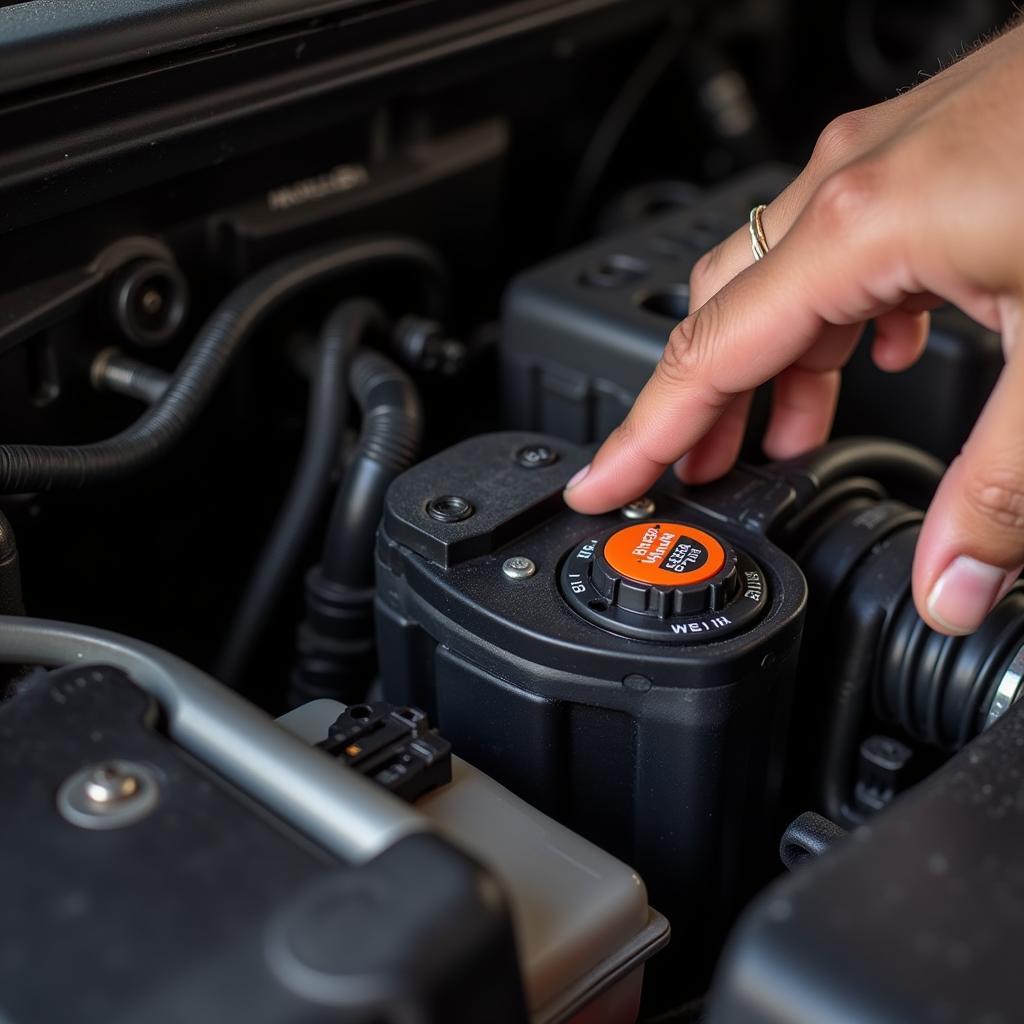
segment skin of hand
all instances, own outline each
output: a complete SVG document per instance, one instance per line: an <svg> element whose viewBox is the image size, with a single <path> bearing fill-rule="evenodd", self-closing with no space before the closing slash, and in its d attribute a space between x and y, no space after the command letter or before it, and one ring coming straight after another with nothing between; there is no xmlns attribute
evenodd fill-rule
<svg viewBox="0 0 1024 1024"><path fill-rule="evenodd" d="M658 365L628 416L566 489L566 502L580 512L598 514L642 494L671 464L684 482L701 483L726 473L738 455L754 387L774 378L774 406L763 444L768 457L787 459L825 442L832 424L842 368L860 339L866 320L876 322L871 356L881 369L894 372L912 365L924 349L931 309L948 301L1002 336L1007 365L959 457L951 464L929 508L916 550L912 586L918 611L933 628L952 635L972 632L1016 578L1024 561L1024 346L1020 346L1024 300L1024 29L1015 27L913 89L874 107L845 114L827 125L801 175L764 212L762 221L771 249L754 264L746 224L695 264L691 278L691 312L673 331Z"/></svg>

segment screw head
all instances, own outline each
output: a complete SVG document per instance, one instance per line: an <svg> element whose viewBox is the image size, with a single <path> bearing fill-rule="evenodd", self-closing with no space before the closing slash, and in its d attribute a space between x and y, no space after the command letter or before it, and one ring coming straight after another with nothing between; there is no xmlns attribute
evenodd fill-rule
<svg viewBox="0 0 1024 1024"><path fill-rule="evenodd" d="M622 507L620 511L623 517L630 520L639 520L650 516L654 514L656 510L655 502L648 496L642 496Z"/></svg>
<svg viewBox="0 0 1024 1024"><path fill-rule="evenodd" d="M473 515L475 507L462 497L451 495L446 495L433 498L427 503L426 512L434 520L445 523L454 523L462 521Z"/></svg>
<svg viewBox="0 0 1024 1024"><path fill-rule="evenodd" d="M527 445L517 450L514 457L518 465L526 469L541 468L552 465L558 461L559 455L555 449L543 443Z"/></svg>
<svg viewBox="0 0 1024 1024"><path fill-rule="evenodd" d="M112 760L83 768L66 779L58 790L57 799L58 812L69 822L78 827L97 830L119 828L133 823L145 816L157 805L160 789L151 770L138 763L118 760Z"/></svg>
<svg viewBox="0 0 1024 1024"><path fill-rule="evenodd" d="M502 571L505 576L510 579L515 580L527 579L535 575L537 568L536 564L530 559L524 556L514 556L505 560L502 566Z"/></svg>
<svg viewBox="0 0 1024 1024"><path fill-rule="evenodd" d="M116 763L104 763L95 767L85 783L85 795L93 802L99 804L109 804L131 798L139 790L139 782L136 776L126 772Z"/></svg>

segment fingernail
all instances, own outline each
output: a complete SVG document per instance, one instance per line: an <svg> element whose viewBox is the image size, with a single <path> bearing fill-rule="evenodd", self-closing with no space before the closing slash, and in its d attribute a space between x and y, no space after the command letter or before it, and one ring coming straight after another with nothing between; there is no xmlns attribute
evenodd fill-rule
<svg viewBox="0 0 1024 1024"><path fill-rule="evenodd" d="M567 491L573 488L581 482L586 477L590 470L591 466L588 464L578 471L568 482L565 489Z"/></svg>
<svg viewBox="0 0 1024 1024"><path fill-rule="evenodd" d="M972 633L979 627L997 599L1006 575L1006 570L982 562L969 556L961 555L954 559L934 584L927 601L929 615L951 633L961 635Z"/></svg>

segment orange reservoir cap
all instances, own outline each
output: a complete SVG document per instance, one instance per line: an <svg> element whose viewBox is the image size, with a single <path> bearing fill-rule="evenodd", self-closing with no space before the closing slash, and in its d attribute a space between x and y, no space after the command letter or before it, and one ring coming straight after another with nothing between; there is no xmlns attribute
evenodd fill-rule
<svg viewBox="0 0 1024 1024"><path fill-rule="evenodd" d="M704 582L717 574L725 565L726 555L722 544L711 535L692 526L676 522L636 523L622 528L608 538L602 553L608 566L623 577L643 584L678 587Z"/></svg>

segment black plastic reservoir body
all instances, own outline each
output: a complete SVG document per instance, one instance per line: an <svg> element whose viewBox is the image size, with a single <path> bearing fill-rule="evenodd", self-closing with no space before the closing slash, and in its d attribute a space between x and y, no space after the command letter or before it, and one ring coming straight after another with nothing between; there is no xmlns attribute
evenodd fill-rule
<svg viewBox="0 0 1024 1024"><path fill-rule="evenodd" d="M586 450L539 434L504 433L475 437L425 461L396 480L389 492L378 547L377 622L384 697L426 709L458 753L539 808L630 863L646 881L652 904L673 921L673 971L685 970L699 984L735 911L774 867L775 814L807 589L797 565L760 532L791 496L779 480L741 469L709 492L651 492L652 506L595 517L579 516L564 505L561 494L567 480L588 460ZM439 499L458 499L472 511L453 522L435 518Z"/></svg>

